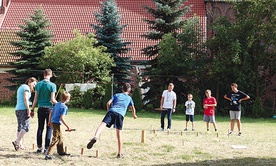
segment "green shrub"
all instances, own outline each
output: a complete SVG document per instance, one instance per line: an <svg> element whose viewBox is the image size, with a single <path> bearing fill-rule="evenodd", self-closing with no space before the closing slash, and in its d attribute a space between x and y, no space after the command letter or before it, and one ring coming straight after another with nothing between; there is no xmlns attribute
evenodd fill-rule
<svg viewBox="0 0 276 166"><path fill-rule="evenodd" d="M257 97L255 101L254 100L253 108L252 113L253 111L253 117L257 118L258 117L262 117L264 113L264 111L260 97Z"/></svg>
<svg viewBox="0 0 276 166"><path fill-rule="evenodd" d="M143 105L141 96L140 91L138 87L136 87L133 92L132 98L135 106L135 108L137 112L142 110Z"/></svg>
<svg viewBox="0 0 276 166"><path fill-rule="evenodd" d="M80 90L80 87L79 86L75 86L74 89L69 92L71 94L71 98L69 103L67 104L71 107L78 108L81 108L83 99L83 94Z"/></svg>
<svg viewBox="0 0 276 166"><path fill-rule="evenodd" d="M90 89L88 90L83 94L82 107L86 109L88 109L92 108L93 104L92 105L93 101L93 89Z"/></svg>

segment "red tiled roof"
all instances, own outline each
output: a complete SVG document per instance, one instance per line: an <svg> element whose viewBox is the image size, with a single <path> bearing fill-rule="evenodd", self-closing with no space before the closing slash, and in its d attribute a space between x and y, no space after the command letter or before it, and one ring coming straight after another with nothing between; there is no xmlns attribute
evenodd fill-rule
<svg viewBox="0 0 276 166"><path fill-rule="evenodd" d="M76 29L80 30L82 34L89 32L93 32L93 29L90 25L91 23L96 24L94 16L94 12L99 10L100 5L99 1L87 0L12 0L2 24L1 29L18 29L18 24L22 24L24 19L29 18L29 15L34 13L34 10L39 8L40 5L43 9L44 13L51 23L50 29L55 36L54 39L54 43L55 43L69 39L74 38L73 30ZM127 46L132 49L126 56L131 57L131 61L136 61L147 60L147 57L143 55L141 49L149 45L153 45L152 41L147 40L141 37L141 35L148 31L148 25L142 20L143 18L152 17L144 10L143 5L154 7L152 0L117 0L116 2L119 8L119 12L122 16L121 24L125 24L129 25L124 30L122 36L126 41L133 43ZM186 16L190 17L193 16L195 12L200 18L204 25L206 21L205 14L205 6L203 0L189 0L186 4L188 5L193 4L192 10L193 12Z"/></svg>

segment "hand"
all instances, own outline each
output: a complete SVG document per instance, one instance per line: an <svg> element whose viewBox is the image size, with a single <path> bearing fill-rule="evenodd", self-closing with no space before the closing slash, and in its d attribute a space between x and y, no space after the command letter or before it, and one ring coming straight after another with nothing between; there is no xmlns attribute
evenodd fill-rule
<svg viewBox="0 0 276 166"><path fill-rule="evenodd" d="M133 115L133 118L136 119L138 117L135 115Z"/></svg>
<svg viewBox="0 0 276 166"><path fill-rule="evenodd" d="M34 110L31 110L30 115L33 119L34 116Z"/></svg>
<svg viewBox="0 0 276 166"><path fill-rule="evenodd" d="M71 132L71 128L68 126L66 131Z"/></svg>
<svg viewBox="0 0 276 166"><path fill-rule="evenodd" d="M48 125L49 126L50 126L51 128L52 124L49 120Z"/></svg>
<svg viewBox="0 0 276 166"><path fill-rule="evenodd" d="M172 110L174 114L175 110L175 109Z"/></svg>

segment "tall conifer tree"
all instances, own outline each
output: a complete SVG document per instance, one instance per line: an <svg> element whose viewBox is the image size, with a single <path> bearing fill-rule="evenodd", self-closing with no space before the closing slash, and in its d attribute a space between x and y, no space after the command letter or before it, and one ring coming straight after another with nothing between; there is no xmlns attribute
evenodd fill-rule
<svg viewBox="0 0 276 166"><path fill-rule="evenodd" d="M44 55L44 48L52 45L51 39L53 36L47 28L50 26L50 22L43 13L43 9L39 8L34 11L34 14L30 15L30 18L24 20L24 24L18 26L22 29L16 33L20 38L20 40L16 41L10 43L17 47L17 51L11 54L20 57L16 62L12 62L11 65L15 67L15 69L7 71L15 76L10 79L11 82L15 82L16 84L20 84L26 81L26 79L30 77L34 77L39 78L41 72L37 72L37 70L40 70L39 65L39 58Z"/></svg>
<svg viewBox="0 0 276 166"><path fill-rule="evenodd" d="M147 75L150 81L143 84L141 88L150 88L143 99L145 101L155 102L156 105L159 100L160 96L162 92L169 82L173 82L176 78L172 76L174 75L168 76L163 76L155 74L158 69L157 61L155 57L157 56L159 50L158 46L158 42L160 42L164 34L172 33L174 37L179 33L182 27L185 20L183 18L186 13L190 11L190 6L186 6L185 7L183 3L187 0L153 0L154 4L155 4L155 8L147 7L149 6L144 6L147 12L153 16L153 19L143 19L148 25L150 30L146 34L142 35L149 40L156 41L155 45L148 46L143 49L143 53L150 59L147 64L151 67L146 68L144 75ZM165 67L167 66L162 66Z"/></svg>
<svg viewBox="0 0 276 166"><path fill-rule="evenodd" d="M121 25L120 23L121 19L121 15L119 15L118 7L114 0L107 0L104 2L100 2L101 4L100 11L94 14L98 23L99 24L91 24L95 31L97 40L99 41L98 45L102 45L108 48L106 50L114 60L116 66L111 68L111 73L114 74L114 80L116 86L120 85L125 82L130 82L130 71L132 67L130 63L130 58L123 56L131 49L126 47L131 43L129 42L124 42L122 38L122 32L126 25ZM121 91L120 88L115 91Z"/></svg>

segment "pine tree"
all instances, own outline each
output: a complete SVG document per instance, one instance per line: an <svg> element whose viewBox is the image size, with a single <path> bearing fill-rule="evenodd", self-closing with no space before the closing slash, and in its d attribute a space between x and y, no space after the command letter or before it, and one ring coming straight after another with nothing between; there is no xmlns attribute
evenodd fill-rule
<svg viewBox="0 0 276 166"><path fill-rule="evenodd" d="M16 41L10 43L17 47L17 51L11 54L20 57L16 62L12 62L11 65L15 67L15 69L7 71L15 76L10 79L11 82L15 82L17 84L25 82L27 78L31 77L35 77L39 79L40 74L37 73L43 73L36 70L40 70L39 65L39 58L44 55L44 48L52 45L51 39L53 36L47 28L50 24L49 20L44 17L46 17L43 13L43 9L39 8L34 11L34 14L30 15L30 18L24 20L24 24L21 24L18 26L22 29L16 33L20 38L20 40Z"/></svg>
<svg viewBox="0 0 276 166"><path fill-rule="evenodd" d="M143 19L149 26L150 31L143 35L142 36L152 41L156 41L155 45L148 46L142 49L143 53L151 59L147 63L150 67L146 68L144 75L147 75L150 81L143 84L141 88L150 88L143 99L143 101L149 101L149 103L154 102L155 99L159 100L160 95L169 82L173 82L176 78L172 75L171 77L165 76L155 75L156 71L158 68L157 62L155 57L157 56L159 50L158 45L158 41L159 43L164 35L170 33L176 36L180 32L185 20L183 18L186 13L190 11L190 6L186 6L185 7L183 3L187 0L153 0L154 4L155 4L155 8L147 7L149 6L144 6L147 12L151 14L155 18L151 19ZM167 66L162 66L165 67Z"/></svg>
<svg viewBox="0 0 276 166"><path fill-rule="evenodd" d="M132 43L128 42L123 42L123 39L121 38L122 32L126 25L120 25L121 17L118 12L118 7L114 0L107 0L104 2L100 2L101 4L100 11L94 14L98 23L99 24L91 24L95 31L97 40L98 40L98 45L102 45L108 48L106 50L114 60L116 66L111 68L111 73L114 74L114 83L118 86L126 82L130 82L130 71L132 67L130 63L130 58L122 56L127 53L131 49L126 46ZM121 91L121 87L115 91Z"/></svg>

